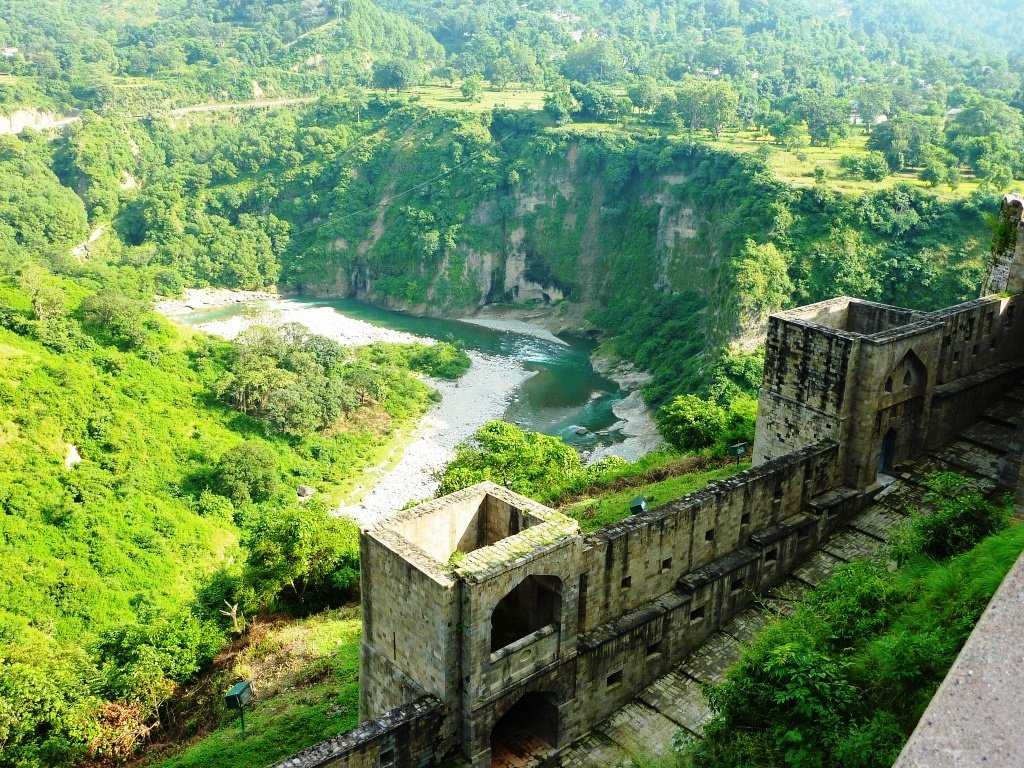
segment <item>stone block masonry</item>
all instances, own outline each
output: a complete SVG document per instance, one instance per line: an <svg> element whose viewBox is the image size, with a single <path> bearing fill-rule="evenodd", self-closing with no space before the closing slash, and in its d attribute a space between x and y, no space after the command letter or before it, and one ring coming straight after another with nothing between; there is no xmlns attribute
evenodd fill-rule
<svg viewBox="0 0 1024 768"><path fill-rule="evenodd" d="M837 563L870 549L871 535L847 529L823 550L814 550L875 498L895 464L979 437L957 437L1024 368L1024 318L1017 317L1021 296L1004 293L929 314L845 297L775 314L769 320L752 469L586 536L574 520L489 482L386 517L360 534L364 628L361 646L360 709L364 724L279 766L424 766L459 757L475 768L534 764L579 738L675 667L678 661L745 615L753 600L792 575L811 584ZM993 280L1018 292L1024 288L1021 199L1006 198ZM998 470L1002 483L1017 485L1024 447ZM1024 427L1000 425L1007 438L1024 445Z"/></svg>

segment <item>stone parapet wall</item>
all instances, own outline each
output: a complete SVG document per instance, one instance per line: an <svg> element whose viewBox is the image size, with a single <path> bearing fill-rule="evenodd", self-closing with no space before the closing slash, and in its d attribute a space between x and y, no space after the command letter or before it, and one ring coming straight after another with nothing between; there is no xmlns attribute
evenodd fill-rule
<svg viewBox="0 0 1024 768"><path fill-rule="evenodd" d="M439 737L443 708L442 702L431 696L423 696L364 723L336 737L275 764L272 768L386 768L390 766L406 768L423 768L434 765L444 754Z"/></svg>
<svg viewBox="0 0 1024 768"><path fill-rule="evenodd" d="M785 578L796 565L865 504L866 498L857 494L832 491L809 501L810 514L799 513L750 537L747 544L678 578L670 591L592 630L579 640L576 664L576 699L581 710L579 719L586 727L574 736L582 736L585 730L628 702L637 692L671 670L677 662L707 640L751 604L758 594L762 594Z"/></svg>
<svg viewBox="0 0 1024 768"><path fill-rule="evenodd" d="M838 483L838 449L835 443L826 442L766 463L682 497L663 506L625 520L584 537L580 576L580 632L585 632L636 609L673 589L679 577L747 545L750 535L771 529L806 506L810 499L833 488Z"/></svg>

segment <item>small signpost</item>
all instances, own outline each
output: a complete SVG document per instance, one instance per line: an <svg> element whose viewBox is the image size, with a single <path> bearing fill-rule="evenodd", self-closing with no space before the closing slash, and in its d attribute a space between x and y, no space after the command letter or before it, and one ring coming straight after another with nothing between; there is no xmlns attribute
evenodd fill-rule
<svg viewBox="0 0 1024 768"><path fill-rule="evenodd" d="M254 695L252 685L250 681L242 681L235 684L228 692L225 696L225 704L230 709L238 709L240 716L242 738L246 737L244 714L245 708L252 700Z"/></svg>
<svg viewBox="0 0 1024 768"><path fill-rule="evenodd" d="M739 464L741 458L747 453L748 445L746 442L742 442L728 446L727 451L735 460L735 464Z"/></svg>

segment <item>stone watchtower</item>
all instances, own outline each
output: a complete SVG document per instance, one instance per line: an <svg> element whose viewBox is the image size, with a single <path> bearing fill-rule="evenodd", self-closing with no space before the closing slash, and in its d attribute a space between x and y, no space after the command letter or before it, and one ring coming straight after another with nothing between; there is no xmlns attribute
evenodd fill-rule
<svg viewBox="0 0 1024 768"><path fill-rule="evenodd" d="M1006 195L992 246L992 260L983 298L930 313L843 297L773 314L768 323L763 384L759 396L758 420L753 454L756 465L827 438L839 443L843 482L852 489L863 492L902 461L917 456L928 447L942 447L979 415L979 410L1019 378L1020 361L1024 353L1024 325L1017 314L1024 282L1024 197Z"/></svg>
<svg viewBox="0 0 1024 768"><path fill-rule="evenodd" d="M442 724L438 754L461 752L477 768L492 765L492 744L497 752L519 740L541 740L551 747L559 746L572 728L574 685L571 673L577 650L577 572L581 541L577 522L493 483L483 483L388 517L361 533L363 629L360 678L360 715L363 720L376 717L426 693L442 702Z"/></svg>

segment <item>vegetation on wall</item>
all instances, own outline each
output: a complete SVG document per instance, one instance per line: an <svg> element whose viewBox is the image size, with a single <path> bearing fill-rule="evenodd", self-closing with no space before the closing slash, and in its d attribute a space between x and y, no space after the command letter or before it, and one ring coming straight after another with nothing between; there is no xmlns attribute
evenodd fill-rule
<svg viewBox="0 0 1024 768"><path fill-rule="evenodd" d="M791 618L783 618L759 635L721 685L709 689L709 699L717 715L706 725L703 738L685 748L679 764L690 766L891 766L1001 580L1024 548L1024 525L1007 526L1012 502L987 500L973 483L954 474L931 475L924 503L936 511L929 516L916 516L895 549L900 565L897 571L882 561L865 561L845 565L812 593Z"/></svg>

